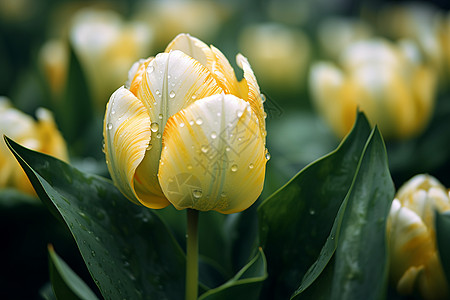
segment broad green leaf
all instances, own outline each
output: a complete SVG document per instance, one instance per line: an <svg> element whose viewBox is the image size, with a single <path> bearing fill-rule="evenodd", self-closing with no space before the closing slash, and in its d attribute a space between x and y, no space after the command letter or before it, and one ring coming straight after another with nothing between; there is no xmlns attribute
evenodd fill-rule
<svg viewBox="0 0 450 300"><path fill-rule="evenodd" d="M98 299L97 297L86 284L82 280L57 254L54 250L52 246L48 246L49 256L49 263L50 277L52 284L54 293L58 299L77 300L79 299L84 300L93 300Z"/></svg>
<svg viewBox="0 0 450 300"><path fill-rule="evenodd" d="M450 234L450 212L438 213L438 211L435 215L436 234L437 244L439 255L447 281L450 287L450 238L449 240Z"/></svg>
<svg viewBox="0 0 450 300"><path fill-rule="evenodd" d="M185 256L164 224L151 210L135 205L123 197L110 181L98 176L85 174L54 158L29 150L6 138L7 143L31 181L42 201L57 214L68 226L77 244L85 262L95 282L105 299L182 299L184 292L185 268Z"/></svg>
<svg viewBox="0 0 450 300"><path fill-rule="evenodd" d="M200 296L198 300L228 299L238 300L241 299L245 300L252 299L257 299L261 290L262 284L267 277L266 260L261 247L255 257L236 274L233 278L217 288L210 290Z"/></svg>
<svg viewBox="0 0 450 300"><path fill-rule="evenodd" d="M268 299L287 299L297 288L304 274L317 258L329 234L340 206L346 195L352 183L355 172L367 139L370 133L369 123L363 114L359 112L355 126L352 131L335 151L313 163L301 171L289 182L261 204L258 211L260 241L267 259L269 277L265 284L264 296Z"/></svg>
<svg viewBox="0 0 450 300"><path fill-rule="evenodd" d="M294 298L302 298L301 292L307 288L321 274L334 254L332 277L320 283L318 288L319 294L312 297L304 297L311 299L384 299L387 287L388 259L386 241L386 220L395 191L389 172L384 144L379 131L375 129L368 142L355 175L355 179L347 196L341 206L329 237L317 261L306 275L299 288L294 294ZM330 277L330 271L325 276Z"/></svg>

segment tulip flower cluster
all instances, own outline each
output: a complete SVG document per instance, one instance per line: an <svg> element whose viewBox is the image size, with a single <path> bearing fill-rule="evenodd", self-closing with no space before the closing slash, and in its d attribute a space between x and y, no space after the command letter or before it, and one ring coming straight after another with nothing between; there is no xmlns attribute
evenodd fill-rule
<svg viewBox="0 0 450 300"><path fill-rule="evenodd" d="M136 63L131 68L126 86L120 88L112 95L108 104L104 122L105 153L111 176L117 186L131 201L153 208L163 208L172 203L177 209L191 208L203 211L214 210L226 214L244 210L256 201L263 188L267 151L265 147L265 118L262 99L256 79L246 58L241 55L237 55L237 64L244 70L244 79L238 82L228 61L218 49L188 35L182 33L170 43L165 52Z"/></svg>

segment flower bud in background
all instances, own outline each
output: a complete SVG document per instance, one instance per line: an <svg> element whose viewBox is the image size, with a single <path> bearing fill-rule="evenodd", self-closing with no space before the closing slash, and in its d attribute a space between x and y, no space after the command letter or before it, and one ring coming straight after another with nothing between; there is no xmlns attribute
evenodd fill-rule
<svg viewBox="0 0 450 300"><path fill-rule="evenodd" d="M330 17L323 20L319 25L317 35L322 54L329 59L336 60L340 57L339 56L347 46L358 41L370 38L373 34L372 29L367 23L359 19L354 19L339 17Z"/></svg>
<svg viewBox="0 0 450 300"><path fill-rule="evenodd" d="M151 50L153 39L153 31L145 24L141 22L125 22L120 15L113 11L107 10L83 9L74 16L70 34L70 40L86 74L93 97L100 107L104 107L105 101L117 87L126 81L126 75L130 65L140 57L142 57Z"/></svg>
<svg viewBox="0 0 450 300"><path fill-rule="evenodd" d="M47 154L66 161L68 160L68 154L65 142L57 128L52 115L48 110L41 108L36 111L37 122L31 117L16 109L11 106L9 101L4 97L0 97L0 131L2 135L5 135L22 145L33 150ZM7 147L5 143L1 143L0 150L0 188L11 187L16 188L26 193L34 194L34 190L27 177L17 161Z"/></svg>
<svg viewBox="0 0 450 300"><path fill-rule="evenodd" d="M354 122L357 108L365 112L370 122L378 125L384 137L398 139L407 138L419 134L427 125L434 107L435 97L435 72L421 61L421 56L414 43L407 41L394 44L382 39L371 39L364 41L360 41L349 45L341 55L339 67L329 62L317 62L311 67L309 82L313 102L321 114L338 136L343 137L351 128Z"/></svg>
<svg viewBox="0 0 450 300"><path fill-rule="evenodd" d="M181 32L187 32L203 40L211 40L215 38L226 19L230 16L231 12L227 7L215 1L201 0L157 0L155 1L143 1L136 11L135 18L140 21L145 22L152 28L154 28L155 38L155 48L162 49L177 35Z"/></svg>
<svg viewBox="0 0 450 300"><path fill-rule="evenodd" d="M437 180L433 177L428 175L417 175L404 184L399 190L392 204L387 223L387 228L390 263L390 278L399 293L403 295L412 295L417 289L424 299L446 299L450 296L448 286L436 247L436 239L434 217L435 211L442 212L450 210L450 202L448 190Z"/></svg>
<svg viewBox="0 0 450 300"><path fill-rule="evenodd" d="M69 57L69 51L67 43L62 39L51 39L44 43L39 52L38 56L39 64L48 82L49 87L51 92L55 98L59 98L62 94L66 85L66 81Z"/></svg>
<svg viewBox="0 0 450 300"><path fill-rule="evenodd" d="M226 214L242 211L255 202L263 188L266 162L269 156L265 147L265 115L258 84L246 58L239 54L236 58L238 66L244 70L244 77L240 82L236 79L234 71L225 56L216 48L186 34L181 34L170 43L165 52L135 63L130 70L127 84L116 91L110 98L105 115L104 126L105 152L108 169L115 184L124 195L133 202L152 208L163 208L170 204L179 209L191 208L203 211L214 210Z"/></svg>
<svg viewBox="0 0 450 300"><path fill-rule="evenodd" d="M266 89L271 90L280 90L284 93L293 93L297 92L304 87L304 80L310 57L310 43L308 38L300 29L288 26L278 23L262 23L247 26L241 33L239 37L239 49L248 56L257 75L259 80Z"/></svg>

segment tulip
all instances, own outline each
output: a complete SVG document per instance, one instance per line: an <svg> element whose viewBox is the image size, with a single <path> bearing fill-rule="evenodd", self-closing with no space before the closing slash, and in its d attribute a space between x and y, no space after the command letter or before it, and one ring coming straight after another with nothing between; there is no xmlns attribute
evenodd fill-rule
<svg viewBox="0 0 450 300"><path fill-rule="evenodd" d="M200 211L214 210L226 214L242 211L255 202L262 190L268 153L265 147L265 115L258 84L246 58L238 53L236 60L239 67L243 69L244 77L239 83L226 57L214 46L209 47L201 41L186 34L179 34L169 45L164 53L136 62L130 70L127 84L115 91L108 102L104 122L105 154L109 171L116 186L132 202L156 209L163 208L171 204L178 210L189 208Z"/></svg>
<svg viewBox="0 0 450 300"><path fill-rule="evenodd" d="M90 9L86 8L79 11L73 16L70 32L70 41L80 62L88 80L93 97L100 107L104 107L105 101L118 85L123 83L126 79L126 73L130 65L138 58L146 54L152 46L153 40L153 31L146 24L136 21L125 22L120 15L111 10L106 10Z"/></svg>
<svg viewBox="0 0 450 300"><path fill-rule="evenodd" d="M436 247L436 235L434 225L434 217L435 211L442 212L450 210L450 201L448 191L437 179L428 175L417 175L411 179L400 188L392 204L389 214L387 226L389 252L390 260L390 278L400 294L409 295L418 290L424 299L446 299L450 296L447 283Z"/></svg>
<svg viewBox="0 0 450 300"><path fill-rule="evenodd" d="M267 88L271 90L276 90L285 94L299 92L304 86L304 81L310 57L310 42L306 35L299 29L273 22L271 23L262 23L250 25L244 28L239 37L239 45L241 50L247 54L260 81Z"/></svg>
<svg viewBox="0 0 450 300"><path fill-rule="evenodd" d="M12 107L8 99L4 97L0 97L0 131L2 135L5 135L19 143L33 150L45 153L66 161L68 160L68 154L65 142L57 128L52 115L49 111L43 108L39 108L36 113L37 122L31 117ZM0 150L0 188L12 187L26 193L34 195L34 190L26 175L4 143L1 143Z"/></svg>
<svg viewBox="0 0 450 300"><path fill-rule="evenodd" d="M357 42L348 46L341 55L340 60L341 68L330 62L318 62L313 65L310 74L310 87L313 101L320 113L339 137L343 137L351 128L354 122L357 108L365 112L371 124L377 124L385 138L404 139L420 134L427 125L434 107L435 97L435 73L433 69L422 63L420 54L416 46L412 42L404 41L396 45L382 39L372 39Z"/></svg>

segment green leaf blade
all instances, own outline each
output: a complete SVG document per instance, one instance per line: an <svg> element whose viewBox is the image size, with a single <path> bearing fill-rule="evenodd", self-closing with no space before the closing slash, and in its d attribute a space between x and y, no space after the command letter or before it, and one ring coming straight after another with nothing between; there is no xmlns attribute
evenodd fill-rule
<svg viewBox="0 0 450 300"><path fill-rule="evenodd" d="M6 138L7 143L27 174L41 199L67 226L71 232L86 264L95 282L105 299L175 299L182 298L184 293L185 265L185 256L162 221L151 210L133 204L123 197L110 181L98 176L85 174L58 160L43 154L29 150Z"/></svg>

